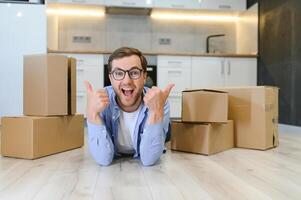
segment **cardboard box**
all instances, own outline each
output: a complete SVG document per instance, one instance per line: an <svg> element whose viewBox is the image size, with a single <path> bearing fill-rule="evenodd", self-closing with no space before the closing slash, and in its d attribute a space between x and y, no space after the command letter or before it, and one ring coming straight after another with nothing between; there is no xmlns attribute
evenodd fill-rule
<svg viewBox="0 0 301 200"><path fill-rule="evenodd" d="M76 59L74 58L68 58L68 114L70 115L74 115L76 112Z"/></svg>
<svg viewBox="0 0 301 200"><path fill-rule="evenodd" d="M5 156L18 158L33 159L53 154L80 147L84 145L84 120L83 115L70 115L68 116L44 117L32 117L28 116L16 117L3 117L2 120L1 149L1 154Z"/></svg>
<svg viewBox="0 0 301 200"><path fill-rule="evenodd" d="M234 120L235 124L234 128L235 134L235 143L237 147L256 149L263 150L278 146L279 143L278 136L278 88L274 87L262 86L255 86L251 87L244 87L222 88L218 89L228 92L229 96L229 119Z"/></svg>
<svg viewBox="0 0 301 200"><path fill-rule="evenodd" d="M172 131L171 136L171 149L176 150L195 153L201 154L208 155L214 154L234 147L234 142L233 121L229 121L225 123L187 123L179 121L172 121L171 130Z"/></svg>
<svg viewBox="0 0 301 200"><path fill-rule="evenodd" d="M225 92L214 90L207 90L201 89L199 90L187 90L182 92L182 121L187 122L228 122L228 94Z"/></svg>
<svg viewBox="0 0 301 200"><path fill-rule="evenodd" d="M70 60L65 56L59 55L44 54L42 55L30 55L24 56L23 85L23 111L24 115L39 116L45 116L62 115L75 114L76 106L76 65L74 59Z"/></svg>

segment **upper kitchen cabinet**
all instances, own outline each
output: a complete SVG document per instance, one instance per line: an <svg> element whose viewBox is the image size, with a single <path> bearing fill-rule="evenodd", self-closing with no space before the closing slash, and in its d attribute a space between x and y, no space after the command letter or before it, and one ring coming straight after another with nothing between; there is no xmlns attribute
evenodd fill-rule
<svg viewBox="0 0 301 200"><path fill-rule="evenodd" d="M180 9L199 9L200 7L200 0L153 0L153 7L156 8L163 8Z"/></svg>
<svg viewBox="0 0 301 200"><path fill-rule="evenodd" d="M118 7L141 8L148 8L152 7L152 0L105 0L105 5L110 7L110 6L114 7Z"/></svg>
<svg viewBox="0 0 301 200"><path fill-rule="evenodd" d="M91 5L104 5L105 3L104 1L106 0L46 0L48 4L49 3L56 3L71 4L76 4Z"/></svg>
<svg viewBox="0 0 301 200"><path fill-rule="evenodd" d="M247 4L246 0L200 0L200 7L201 9L216 10L221 10L238 11L242 11L246 10L246 6Z"/></svg>

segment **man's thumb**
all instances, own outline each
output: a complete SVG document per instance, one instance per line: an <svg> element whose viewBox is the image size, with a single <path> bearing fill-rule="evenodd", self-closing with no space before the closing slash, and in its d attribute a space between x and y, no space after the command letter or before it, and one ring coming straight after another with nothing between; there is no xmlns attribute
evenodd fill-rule
<svg viewBox="0 0 301 200"><path fill-rule="evenodd" d="M91 93L92 91L93 93L93 89L92 86L89 82L85 80L84 82L87 92Z"/></svg>
<svg viewBox="0 0 301 200"><path fill-rule="evenodd" d="M167 97L168 97L172 89L175 85L176 84L170 83L170 85L169 83L163 91Z"/></svg>

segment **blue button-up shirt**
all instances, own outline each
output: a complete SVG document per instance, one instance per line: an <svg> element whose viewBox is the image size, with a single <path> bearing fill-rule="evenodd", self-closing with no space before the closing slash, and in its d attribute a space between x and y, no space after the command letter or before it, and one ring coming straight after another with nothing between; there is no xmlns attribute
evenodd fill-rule
<svg viewBox="0 0 301 200"><path fill-rule="evenodd" d="M87 122L88 130L88 140L89 150L96 162L101 165L109 165L112 161L114 157L119 155L116 143L117 143L118 134L123 134L118 132L120 109L116 101L116 95L111 85L105 88L108 94L110 103L108 107L99 115L103 121L103 125L97 125ZM164 107L164 117L162 122L155 124L148 124L147 120L150 112L142 100L142 107L139 113L137 121L132 123L136 123L134 131L134 147L135 151L134 158L140 158L143 165L153 165L158 161L163 152L165 139L169 127L170 119L169 117L170 113L169 104L166 100ZM145 94L149 88L144 87L143 93Z"/></svg>

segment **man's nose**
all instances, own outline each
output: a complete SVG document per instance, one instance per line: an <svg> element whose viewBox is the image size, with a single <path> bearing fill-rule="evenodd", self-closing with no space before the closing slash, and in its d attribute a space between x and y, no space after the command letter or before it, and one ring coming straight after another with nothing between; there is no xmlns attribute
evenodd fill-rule
<svg viewBox="0 0 301 200"><path fill-rule="evenodd" d="M132 80L129 75L129 72L127 72L126 71L125 76L123 80L123 82L131 82Z"/></svg>

